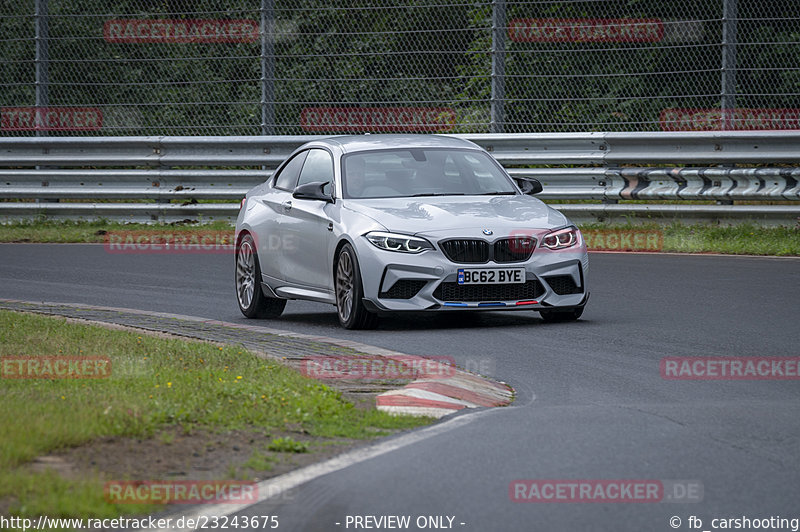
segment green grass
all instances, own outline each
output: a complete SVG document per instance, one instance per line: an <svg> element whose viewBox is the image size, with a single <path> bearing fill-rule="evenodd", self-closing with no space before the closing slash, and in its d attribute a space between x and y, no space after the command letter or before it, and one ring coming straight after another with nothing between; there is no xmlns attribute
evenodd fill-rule
<svg viewBox="0 0 800 532"><path fill-rule="evenodd" d="M249 459L241 465L242 467L251 469L255 471L271 471L278 459L273 455L258 451L254 451Z"/></svg>
<svg viewBox="0 0 800 532"><path fill-rule="evenodd" d="M36 457L110 436L145 438L158 437L166 427L179 427L186 433L197 427L218 432L241 429L261 431L265 434L298 429L319 437L369 438L429 423L429 419L390 415L376 410L358 409L342 398L340 393L273 361L263 360L239 347L218 347L207 343L168 339L80 324L68 323L64 319L0 311L0 356L105 356L111 358L111 376L103 379L0 379L0 499L12 496L11 514L24 516L109 517L146 511L147 507L128 504L114 505L104 501L101 478L65 479L51 473L31 473L25 466ZM162 443L169 444L170 436L160 436ZM291 441L281 444L292 448Z"/></svg>
<svg viewBox="0 0 800 532"><path fill-rule="evenodd" d="M105 243L107 233L112 232L146 231L156 233L174 233L204 231L224 231L229 230L233 234L233 225L226 221L218 221L200 224L196 223L152 224L113 222L101 220L97 221L21 221L4 224L0 224L0 243L5 242L71 243Z"/></svg>
<svg viewBox="0 0 800 532"><path fill-rule="evenodd" d="M710 225L684 225L680 224L662 225L656 223L628 225L606 225L597 223L593 224L582 224L581 229L624 230L663 230L663 252L709 253L786 256L800 256L800 227L764 227L746 224L727 227Z"/></svg>
<svg viewBox="0 0 800 532"><path fill-rule="evenodd" d="M790 227L763 227L751 224L743 224L726 227L708 224L687 225L676 223L669 225L655 223L640 225L590 223L580 225L585 229L625 230L638 229L655 229L664 231L664 251L675 252L706 252L734 254L800 256L800 226ZM106 232L114 231L151 231L155 233L233 230L230 223L222 221L204 224L126 224L106 221L88 222L69 222L42 221L38 222L17 222L0 226L0 242L64 242L104 242Z"/></svg>
<svg viewBox="0 0 800 532"><path fill-rule="evenodd" d="M304 453L308 452L308 446L306 443L297 441L289 437L280 437L272 440L268 447L269 451L289 453Z"/></svg>

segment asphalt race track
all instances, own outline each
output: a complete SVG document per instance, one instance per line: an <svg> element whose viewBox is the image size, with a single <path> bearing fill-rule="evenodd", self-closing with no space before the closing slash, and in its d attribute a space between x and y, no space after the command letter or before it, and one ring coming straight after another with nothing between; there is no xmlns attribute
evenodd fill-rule
<svg viewBox="0 0 800 532"><path fill-rule="evenodd" d="M332 306L290 301L285 316L267 325L298 332L345 338L413 354L453 356L460 365L512 384L519 396L512 407L472 412L454 427L400 449L309 482L278 503L263 503L242 512L251 515L279 515L281 530L308 531L346 530L347 516L410 516L413 531L418 516L445 516L443 526L476 531L675 530L670 521L688 531L690 515L702 519L700 530L713 530L712 518L800 518L800 388L797 380L666 380L661 377L659 362L668 356L800 356L800 259L630 254L591 254L589 280L592 295L582 321L569 324L544 324L534 312L402 316L383 319L377 331L353 332L340 329ZM80 303L177 313L237 322L244 321L237 308L233 288L233 257L229 255L111 255L100 245L0 244L0 298ZM655 479L702 487L702 502L679 502L681 490L665 492L663 503L523 503L510 500L509 485L516 479L546 480L613 479Z"/></svg>

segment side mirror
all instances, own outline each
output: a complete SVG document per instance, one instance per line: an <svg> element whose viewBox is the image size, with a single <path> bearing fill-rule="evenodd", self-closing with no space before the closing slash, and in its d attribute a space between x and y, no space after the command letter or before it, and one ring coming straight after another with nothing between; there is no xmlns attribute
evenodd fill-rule
<svg viewBox="0 0 800 532"><path fill-rule="evenodd" d="M330 182L311 182L299 186L295 189L292 195L295 198L300 199L321 200L319 201L333 202L333 198L328 194L324 192L324 188L330 184Z"/></svg>
<svg viewBox="0 0 800 532"><path fill-rule="evenodd" d="M519 176L514 178L516 183L524 194L529 195L534 195L542 192L543 188L541 184L537 179L523 176Z"/></svg>

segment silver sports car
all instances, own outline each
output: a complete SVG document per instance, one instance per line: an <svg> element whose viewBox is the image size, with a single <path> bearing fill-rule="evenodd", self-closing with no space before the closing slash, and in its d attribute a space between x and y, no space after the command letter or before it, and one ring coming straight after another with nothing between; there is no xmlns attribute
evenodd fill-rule
<svg viewBox="0 0 800 532"><path fill-rule="evenodd" d="M586 289L588 255L581 233L565 216L532 196L543 189L536 179L513 178L483 149L467 140L433 135L365 135L333 137L306 143L285 160L270 179L249 191L241 206L236 226L236 296L243 315L254 318L280 317L288 299L302 299L335 305L341 325L350 329L375 327L379 313L410 311L537 310L545 321L574 320L580 317L589 295Z"/></svg>

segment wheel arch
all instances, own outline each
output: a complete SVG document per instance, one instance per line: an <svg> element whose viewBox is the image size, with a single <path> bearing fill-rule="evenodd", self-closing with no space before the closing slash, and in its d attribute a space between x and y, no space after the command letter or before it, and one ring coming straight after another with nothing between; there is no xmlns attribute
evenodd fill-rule
<svg viewBox="0 0 800 532"><path fill-rule="evenodd" d="M331 275L335 286L336 272L336 267L339 255L340 255L341 251L345 244L349 244L355 252L356 247L353 241L349 237L342 235L336 245L333 255L333 259L330 266L331 268Z"/></svg>
<svg viewBox="0 0 800 532"><path fill-rule="evenodd" d="M234 237L235 247L234 249L235 253L238 252L240 246L243 239L246 235L250 235L255 240L255 238L249 227L241 227L243 228L236 229ZM256 250L257 252L257 245Z"/></svg>

